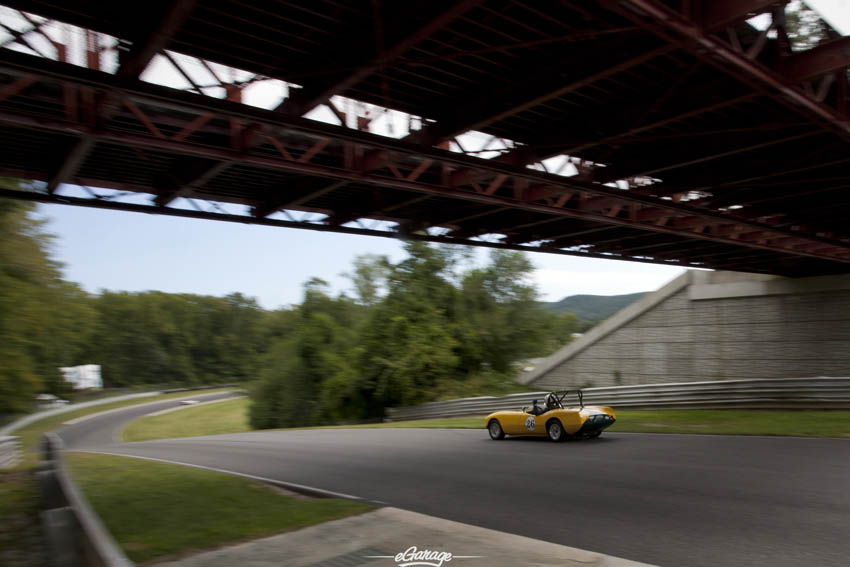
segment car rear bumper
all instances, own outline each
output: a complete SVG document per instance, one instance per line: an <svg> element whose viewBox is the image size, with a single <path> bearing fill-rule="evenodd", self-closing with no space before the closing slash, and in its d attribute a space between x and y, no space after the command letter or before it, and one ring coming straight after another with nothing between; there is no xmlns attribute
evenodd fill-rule
<svg viewBox="0 0 850 567"><path fill-rule="evenodd" d="M574 436L588 436L599 432L611 426L616 421L615 418L607 414L600 413L598 414L588 416L579 430L575 432Z"/></svg>

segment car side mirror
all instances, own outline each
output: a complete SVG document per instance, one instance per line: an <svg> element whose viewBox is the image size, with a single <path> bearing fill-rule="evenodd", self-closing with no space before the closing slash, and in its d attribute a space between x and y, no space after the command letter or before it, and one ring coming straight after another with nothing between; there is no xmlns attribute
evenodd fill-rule
<svg viewBox="0 0 850 567"><path fill-rule="evenodd" d="M522 409L522 411L527 411L528 407L529 406L524 406Z"/></svg>

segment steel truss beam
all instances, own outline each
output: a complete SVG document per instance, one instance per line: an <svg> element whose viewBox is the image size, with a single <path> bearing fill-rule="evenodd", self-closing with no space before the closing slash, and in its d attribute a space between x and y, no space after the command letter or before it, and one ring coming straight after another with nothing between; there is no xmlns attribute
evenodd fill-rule
<svg viewBox="0 0 850 567"><path fill-rule="evenodd" d="M828 105L806 92L804 88L794 84L777 69L772 69L711 33L695 21L658 0L622 0L618 3L611 2L611 7L648 30L667 40L671 39L670 34L690 40L689 49L700 58L714 64L719 60L724 62L744 80L757 83L772 93L777 100L796 112L803 110L806 115L816 117L846 139L850 139L850 119L841 111Z"/></svg>
<svg viewBox="0 0 850 567"><path fill-rule="evenodd" d="M122 77L135 78L142 74L156 54L166 48L174 34L178 31L191 12L198 0L177 0L172 2L164 14L158 18L154 18L146 36L135 39L134 43L126 53L121 52L120 63L117 75Z"/></svg>
<svg viewBox="0 0 850 567"><path fill-rule="evenodd" d="M744 95L707 104L696 105L692 109L669 116L659 118L648 123L605 135L601 137L577 139L571 142L551 142L547 144L521 147L495 159L508 163L527 165L560 155L578 156L587 149L610 143L642 133L656 129L728 107L757 98L759 93L748 93Z"/></svg>
<svg viewBox="0 0 850 567"><path fill-rule="evenodd" d="M737 156L744 153L759 150L773 146L797 141L816 136L824 135L822 130L809 130L802 132L798 132L782 137L778 137L752 144L732 148L713 154L696 157L683 161L651 163L645 163L639 170L632 169L628 171L618 171L618 167L607 168L594 178L599 182L604 183L611 182L619 179L650 176L691 165ZM609 174L608 169L612 170Z"/></svg>
<svg viewBox="0 0 850 567"><path fill-rule="evenodd" d="M439 120L423 129L413 133L408 137L411 141L427 145L434 145L471 130L484 128L493 123L529 109L645 63L673 51L675 46L666 45L645 52L611 66L603 70L556 84L552 84L549 78L543 86L515 85L517 91L496 93L488 97L493 103L484 105L479 102L467 108L462 108L451 118ZM504 100L520 100L516 103L505 105ZM529 98L528 92L536 93Z"/></svg>
<svg viewBox="0 0 850 567"><path fill-rule="evenodd" d="M805 51L797 53L781 60L779 70L789 84L796 84L817 77L825 75L833 71L842 70L850 67L850 35L817 46Z"/></svg>
<svg viewBox="0 0 850 567"><path fill-rule="evenodd" d="M703 0L692 3L692 16L694 20L699 22L705 30L712 31L721 29L769 10L774 6L786 4L788 0Z"/></svg>
<svg viewBox="0 0 850 567"><path fill-rule="evenodd" d="M148 34L137 39L127 52L120 52L119 67L115 75L122 78L134 79L140 76L157 53L164 49L190 13L197 0L177 0L158 18L154 18ZM82 136L78 142L70 149L48 181L48 191L53 193L60 184L73 177L94 147L93 140L88 136ZM91 121L96 124L103 120L107 120L115 110L113 97L103 97L98 101L92 100Z"/></svg>
<svg viewBox="0 0 850 567"><path fill-rule="evenodd" d="M80 139L183 156L193 156L228 164L234 163L255 168L316 177L328 180L460 200L494 206L580 219L662 233L844 263L850 262L850 250L844 240L820 237L800 231L784 230L734 214L715 212L593 184L464 155L260 109L238 103L175 90L18 53L4 51L0 68L15 76L36 76L55 87L68 84L118 98L128 109L137 104L145 107L152 126L133 133L111 128L108 122L96 126L54 117L6 111L0 105L0 122L15 127L75 136ZM275 143L235 150L227 137L219 145L165 137L156 125L161 114L172 120L174 111L183 113L188 124L207 114L254 125L258 133ZM760 231L794 238L793 242L767 244L739 239L742 234ZM451 181L453 171L470 170L477 181ZM360 156L382 156L375 160L352 160L347 157L346 147L353 147ZM514 188L525 186L535 198L525 197ZM103 179L103 187L111 187L111 180ZM125 121L136 115L125 111ZM530 191L540 187L547 189L541 192Z"/></svg>
<svg viewBox="0 0 850 567"><path fill-rule="evenodd" d="M317 106L327 101L334 95L343 94L349 89L373 74L377 70L395 60L417 44L426 39L483 2L483 0L465 0L452 3L451 7L411 34L406 35L404 39L382 53L378 54L377 58L370 62L364 62L342 78L334 82L310 84L298 91L296 95L282 103L278 108L281 112L302 115L307 113Z"/></svg>
<svg viewBox="0 0 850 567"><path fill-rule="evenodd" d="M232 166L232 162L218 162L211 165L198 166L194 164L181 171L168 173L172 177L168 187L159 192L154 202L159 206L164 207L179 197L187 197L192 195L194 191L201 189L210 181L225 170Z"/></svg>
<svg viewBox="0 0 850 567"><path fill-rule="evenodd" d="M615 254L582 252L487 241L427 234L418 232L404 233L394 230L384 230L350 227L301 221L293 221L240 215L223 212L206 211L156 206L94 198L82 198L16 190L0 189L0 198L17 199L45 203L70 205L102 209L165 215L178 217L210 220L308 230L404 239L446 244L456 244L531 252L541 252L562 255L603 259L618 259L646 263L670 265L684 267L705 267L699 262L660 261L643 258L632 258Z"/></svg>

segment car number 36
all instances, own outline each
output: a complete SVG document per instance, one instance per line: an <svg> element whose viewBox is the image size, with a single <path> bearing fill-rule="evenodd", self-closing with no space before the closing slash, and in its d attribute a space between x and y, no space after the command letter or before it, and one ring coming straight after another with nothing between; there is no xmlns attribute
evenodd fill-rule
<svg viewBox="0 0 850 567"><path fill-rule="evenodd" d="M534 431L536 426L536 421L534 416L531 416L526 419L525 424L526 428L530 431Z"/></svg>

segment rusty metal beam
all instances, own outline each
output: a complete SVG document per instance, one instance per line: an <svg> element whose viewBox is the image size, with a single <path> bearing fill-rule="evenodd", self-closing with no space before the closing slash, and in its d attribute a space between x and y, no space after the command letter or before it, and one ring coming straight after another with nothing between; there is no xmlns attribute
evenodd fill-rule
<svg viewBox="0 0 850 567"><path fill-rule="evenodd" d="M700 13L694 14L694 19L699 22L706 31L712 31L724 28L746 19L768 11L774 6L786 4L788 0L704 0L694 3Z"/></svg>
<svg viewBox="0 0 850 567"><path fill-rule="evenodd" d="M186 218L213 220L228 222L303 229L321 232L333 232L345 234L353 234L451 244L463 244L489 248L513 250L602 259L619 259L651 264L660 264L688 267L705 267L701 264L696 262L670 261L661 262L649 259L590 252L580 252L559 249L517 245L503 242L488 242L434 235L413 231L401 232L328 225L321 223L300 222L277 219L260 218L216 212L153 206L98 199L90 199L14 190L0 189L0 198L6 198L123 211L165 215Z"/></svg>
<svg viewBox="0 0 850 567"><path fill-rule="evenodd" d="M186 197L191 195L193 191L203 188L206 184L218 175L233 165L233 162L227 161L222 161L194 172L180 171L171 172L168 176L174 180L170 188L161 190L155 200L156 205L162 207L166 206L178 197Z"/></svg>
<svg viewBox="0 0 850 567"><path fill-rule="evenodd" d="M163 139L149 133L132 134L110 128L109 123L95 130L83 124L60 120L54 121L11 113L0 114L0 122L21 127L67 135L90 136L100 142L220 161L237 161L250 167L326 178L333 181L362 183L373 187L400 190L476 203L629 227L636 229L771 250L776 248L755 243L736 241L737 226L780 233L775 227L733 214L721 214L575 180L407 143L371 134L290 117L228 101L219 100L147 84L129 84L125 82L115 92L145 104L154 123L159 119L154 109L161 107L166 116L173 116L173 109L196 116L213 112L227 119L244 119L266 125L271 130L287 136L282 142L304 145L306 140L332 138L338 151L346 142L373 150L392 152L408 168L416 168L423 159L435 162L433 169L462 167L486 173L489 178L505 174L509 187L520 179L529 186L550 185L561 187L567 192L579 192L613 199L627 210L634 206L646 211L650 208L664 210L673 221L684 216L697 216L704 220L705 225L728 225L730 229L711 230L701 233L669 223L641 218L639 214L611 217L609 211L582 211L580 198L566 206L549 203L535 203L498 194L491 195L468 188L446 185L434 171L423 172L415 182L391 171L366 172L344 164L340 155L323 154L325 164L312 163L287 158L285 153L271 157L267 151L234 150L226 140L221 147L209 142L201 144L184 140ZM113 93L115 78L105 74L14 53L0 67L13 67L15 59L21 62L20 74L46 73L53 81L68 82L87 88L97 88ZM847 245L801 232L800 236L827 248L826 252L813 253L807 250L787 249L779 251L789 254L808 255L832 261L847 262ZM339 159L335 164L326 160Z"/></svg>
<svg viewBox="0 0 850 567"><path fill-rule="evenodd" d="M540 212L615 224L651 231L722 242L731 242L756 248L773 249L772 247L754 243L746 243L735 240L735 234L748 225L761 229L779 230L743 219L736 219L699 211L691 211L692 215L705 216L707 224L730 223L743 228L738 230L718 231L698 235L686 228L643 222L626 218L611 218L604 214L556 207L551 205L521 202L514 199L413 182L401 179L377 175L364 175L359 172L347 172L314 165L242 154L234 155L232 151L219 151L186 143L177 143L151 137L97 133L98 140L144 148L172 151L183 154L209 158L214 157L225 160L237 160L245 164L271 169L331 178L343 183L358 181L380 187L395 188L468 201ZM815 254L802 250L785 250L796 254L841 261L850 254L843 245L831 244L837 252L828 254ZM663 203L654 206L676 209L678 205ZM625 199L636 199L624 192L620 192ZM0 114L0 121L7 122L8 118ZM675 216L684 212L670 211L670 215ZM811 240L812 236L800 235ZM67 126L61 130L67 132Z"/></svg>
<svg viewBox="0 0 850 567"><path fill-rule="evenodd" d="M198 0L177 0L169 3L165 13L154 20L146 36L135 39L128 52L120 52L119 67L116 73L119 77L130 78L135 78L141 75L156 54L167 47L172 38L189 16Z"/></svg>
<svg viewBox="0 0 850 567"><path fill-rule="evenodd" d="M431 36L482 3L483 0L464 0L459 2L453 2L448 9L411 34L407 34L402 40L382 53L375 60L355 66L354 70L337 80L325 83L317 82L313 84L308 83L293 96L282 103L278 108L280 112L302 115L328 100L335 95L343 93L371 75L383 66L390 64L399 57L417 44Z"/></svg>
<svg viewBox="0 0 850 567"><path fill-rule="evenodd" d="M68 152L64 157L56 170L49 178L47 185L47 189L48 193L53 193L61 183L64 183L74 175L88 156L95 144L94 138L90 136L82 136L76 141Z"/></svg>
<svg viewBox="0 0 850 567"><path fill-rule="evenodd" d="M528 235L524 235L515 239L509 237L509 241L518 243L542 240L547 240L565 243L580 236L614 230L623 230L622 226L608 226L604 225L580 230L572 230L568 232L551 234L541 233L535 233ZM514 227L503 228L498 232L511 233ZM593 244L593 242L586 242L586 244ZM557 219L562 221L565 219Z"/></svg>
<svg viewBox="0 0 850 567"><path fill-rule="evenodd" d="M744 246L773 250L774 248L756 243L741 242L734 239L736 231L718 231L711 233L698 234L687 229L642 222L625 218L611 218L604 214L556 207L543 204L519 202L514 199L459 190L452 188L419 183L390 177L335 170L310 164L290 163L281 160L249 155L241 155L232 158L249 165L284 171L313 175L335 179L341 184L358 181L375 186L408 190L436 196L449 197L466 201L509 207L590 220L633 227L651 231L716 241L737 243ZM207 148L196 147L192 144L168 142L154 137L147 138L135 136L99 134L97 139L144 148L157 148L205 157L219 156L226 160L232 152L220 153ZM707 216L707 224L729 223L743 227L749 225L781 232L780 230L760 225L744 219L739 220L697 211L692 214ZM794 254L811 256L825 259L850 262L850 249L844 249L841 253L837 252L843 245L831 244L836 250L835 254L812 253L802 250L785 250ZM802 233L799 237L813 239ZM330 186L322 191L332 191ZM0 121L7 121L0 114ZM630 198L624 191L623 198ZM672 204L662 206L676 207Z"/></svg>
<svg viewBox="0 0 850 567"><path fill-rule="evenodd" d="M798 113L803 108L807 115L816 117L845 138L850 140L850 122L847 117L834 109L810 96L803 90L788 84L783 76L775 71L737 51L717 38L705 32L700 25L682 15L659 0L621 0L620 4L625 8L621 13L644 25L648 29L669 40L669 32L682 36L690 40L690 48L693 53L715 64L712 57L724 62L750 81L755 81L770 90L781 94L775 98Z"/></svg>
<svg viewBox="0 0 850 567"><path fill-rule="evenodd" d="M588 149L613 142L682 121L756 99L759 93L748 93L744 95L706 104L700 104L691 109L644 124L604 135L599 137L578 139L564 142L552 142L530 146L524 146L493 159L507 163L530 164L560 155L580 156L582 152Z"/></svg>
<svg viewBox="0 0 850 567"><path fill-rule="evenodd" d="M846 36L817 46L802 52L798 52L781 60L778 69L789 85L797 83L850 67L850 36Z"/></svg>
<svg viewBox="0 0 850 567"><path fill-rule="evenodd" d="M24 76L18 78L13 82L0 89L0 103L23 92L28 87L37 81L36 77L28 76Z"/></svg>
<svg viewBox="0 0 850 567"><path fill-rule="evenodd" d="M713 154L682 161L654 164L641 164L641 169L627 171L619 167L606 168L604 175L600 175L595 179L602 184L620 179L649 176L691 165L731 157L744 153L758 150L773 146L800 140L823 134L821 130L815 131L809 131L738 147ZM612 172L608 173L609 168Z"/></svg>
<svg viewBox="0 0 850 567"><path fill-rule="evenodd" d="M122 79L135 79L142 73L155 55L166 46L173 34L178 30L193 8L197 0L179 0L172 3L162 18L157 19L150 31L150 35L134 43L126 54L121 56L116 76ZM51 176L47 186L48 192L53 193L59 185L73 176L88 156L94 146L94 140L89 136L83 136L66 155L56 172ZM107 120L116 111L113 94L101 101L100 105L94 108L92 119L95 124Z"/></svg>
<svg viewBox="0 0 850 567"><path fill-rule="evenodd" d="M308 203L312 200L332 192L337 189L346 185L350 182L345 180L341 180L326 184L320 188L311 190L308 193L297 198L277 198L255 205L252 209L251 214L258 218L266 217L282 209L289 207L300 207Z"/></svg>
<svg viewBox="0 0 850 567"><path fill-rule="evenodd" d="M515 91L491 93L488 97L492 104L483 104L479 101L454 113L452 118L440 120L416 132L410 134L407 139L416 143L432 146L468 131L483 128L493 123L552 100L662 56L674 50L676 46L666 45L645 52L596 72L553 85L549 85L532 96L526 96L530 92L534 92L534 87L527 84L519 84L514 86ZM506 105L504 101L519 100L520 102ZM546 82L552 82L547 77Z"/></svg>

